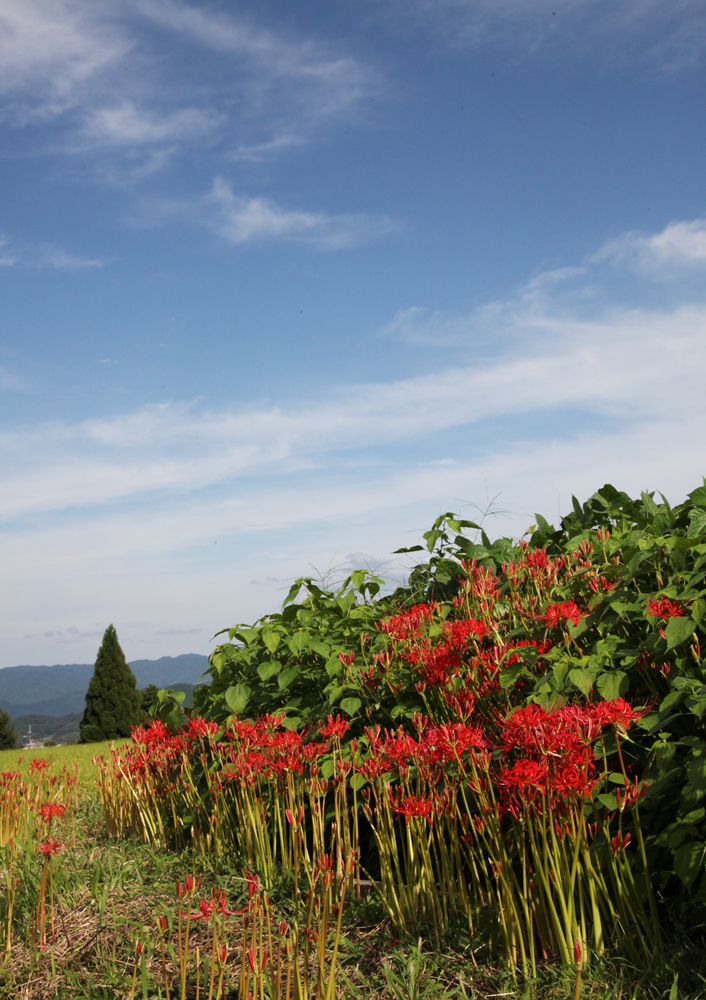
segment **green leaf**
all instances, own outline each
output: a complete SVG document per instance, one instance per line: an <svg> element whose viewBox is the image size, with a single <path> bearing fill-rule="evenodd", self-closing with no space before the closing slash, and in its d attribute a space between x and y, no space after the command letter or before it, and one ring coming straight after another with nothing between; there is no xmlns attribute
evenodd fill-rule
<svg viewBox="0 0 706 1000"><path fill-rule="evenodd" d="M280 673L278 677L278 686L280 691L285 690L299 674L299 667L295 665L287 668Z"/></svg>
<svg viewBox="0 0 706 1000"><path fill-rule="evenodd" d="M706 486L696 487L696 489L687 495L694 505L706 507Z"/></svg>
<svg viewBox="0 0 706 1000"><path fill-rule="evenodd" d="M689 515L690 523L687 532L687 538L695 538L706 532L706 510L700 509L690 511Z"/></svg>
<svg viewBox="0 0 706 1000"><path fill-rule="evenodd" d="M501 669L499 681L502 690L506 690L513 686L521 675L532 676L522 662L507 665Z"/></svg>
<svg viewBox="0 0 706 1000"><path fill-rule="evenodd" d="M611 812L617 811L617 799L615 794L602 793L597 796L597 801Z"/></svg>
<svg viewBox="0 0 706 1000"><path fill-rule="evenodd" d="M341 700L340 707L346 714L352 717L358 712L362 704L361 699L354 697L349 697Z"/></svg>
<svg viewBox="0 0 706 1000"><path fill-rule="evenodd" d="M620 670L614 670L609 672L605 672L599 675L596 684L601 697L607 701L626 695L629 685L629 679L627 674Z"/></svg>
<svg viewBox="0 0 706 1000"><path fill-rule="evenodd" d="M292 653L296 656L300 656L303 650L307 645L308 636L304 631L300 630L293 634L287 643Z"/></svg>
<svg viewBox="0 0 706 1000"><path fill-rule="evenodd" d="M265 645L270 653L274 653L279 645L280 641L280 636L268 625L262 627L262 638Z"/></svg>
<svg viewBox="0 0 706 1000"><path fill-rule="evenodd" d="M674 868L675 872L685 886L689 887L697 877L703 866L706 845L701 842L682 845L674 854Z"/></svg>
<svg viewBox="0 0 706 1000"><path fill-rule="evenodd" d="M240 715L244 712L250 700L251 695L251 691L249 687L243 684L238 684L228 688L225 693L225 700L228 707L234 715Z"/></svg>
<svg viewBox="0 0 706 1000"><path fill-rule="evenodd" d="M258 666L257 671L260 678L264 683L266 681L271 677L276 674L281 670L281 663L277 661L265 661Z"/></svg>
<svg viewBox="0 0 706 1000"><path fill-rule="evenodd" d="M568 675L569 681L583 693L587 698L590 693L593 685L593 676L590 671L579 668L575 668L570 670Z"/></svg>
<svg viewBox="0 0 706 1000"><path fill-rule="evenodd" d="M687 778L690 784L695 788L702 791L706 791L706 756L700 756L691 761L686 770Z"/></svg>
<svg viewBox="0 0 706 1000"><path fill-rule="evenodd" d="M681 617L676 617L670 619L665 630L665 637L667 641L667 648L672 649L689 638L693 633L696 627L696 623L691 618Z"/></svg>

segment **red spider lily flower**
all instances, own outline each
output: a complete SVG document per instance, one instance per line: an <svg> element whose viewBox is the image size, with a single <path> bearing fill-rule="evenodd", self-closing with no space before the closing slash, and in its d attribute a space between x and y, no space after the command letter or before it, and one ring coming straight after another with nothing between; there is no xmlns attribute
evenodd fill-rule
<svg viewBox="0 0 706 1000"><path fill-rule="evenodd" d="M635 708L622 698L617 698L607 701L602 701L589 708L593 717L600 725L616 725L626 731L630 723L637 719L643 718L649 712L649 705Z"/></svg>
<svg viewBox="0 0 706 1000"><path fill-rule="evenodd" d="M435 606L431 604L418 604L396 616L391 616L382 620L376 627L381 631L387 634L392 638L401 641L418 635L423 624L432 618Z"/></svg>
<svg viewBox="0 0 706 1000"><path fill-rule="evenodd" d="M609 593L616 589L617 583L614 581L610 581L606 578L602 576L598 576L589 581L590 589L595 593Z"/></svg>
<svg viewBox="0 0 706 1000"><path fill-rule="evenodd" d="M226 944L222 945L224 946L219 946L217 950L218 960L221 966L225 965L227 958L228 953L228 949Z"/></svg>
<svg viewBox="0 0 706 1000"><path fill-rule="evenodd" d="M212 900L200 900L197 914L191 914L189 920L196 921L203 919L209 921L215 907L215 902Z"/></svg>
<svg viewBox="0 0 706 1000"><path fill-rule="evenodd" d="M664 619L686 616L687 610L678 602L663 597L659 599L653 599L648 602L646 614Z"/></svg>
<svg viewBox="0 0 706 1000"><path fill-rule="evenodd" d="M287 923L285 919L282 919L279 924L278 930L281 937L285 937L287 933L288 929Z"/></svg>
<svg viewBox="0 0 706 1000"><path fill-rule="evenodd" d="M430 799L419 796L407 796L406 798L397 800L392 802L394 812L405 817L407 825L412 817L422 817L428 819L429 823L433 822L434 804Z"/></svg>
<svg viewBox="0 0 706 1000"><path fill-rule="evenodd" d="M254 946L251 945L247 952L247 956L252 972L256 972L256 966Z"/></svg>
<svg viewBox="0 0 706 1000"><path fill-rule="evenodd" d="M333 737L342 738L350 727L347 721L343 719L337 714L335 719L329 713L327 723L319 728L321 735L324 739L329 739Z"/></svg>
<svg viewBox="0 0 706 1000"><path fill-rule="evenodd" d="M354 651L350 651L346 652L341 651L338 655L341 663L345 666L349 666L353 664L355 655Z"/></svg>
<svg viewBox="0 0 706 1000"><path fill-rule="evenodd" d="M139 957L141 955L143 948L143 943L141 942L136 942L135 947L135 957Z"/></svg>
<svg viewBox="0 0 706 1000"><path fill-rule="evenodd" d="M561 603L553 604L549 604L543 615L538 615L538 620L542 621L546 627L550 628L557 627L564 622L571 621L575 626L579 624L580 619L587 616L587 612L581 612L575 602L570 600Z"/></svg>
<svg viewBox="0 0 706 1000"><path fill-rule="evenodd" d="M49 823L52 818L56 817L60 818L64 816L65 812L65 805L58 803L45 803L39 807L38 814L44 822Z"/></svg>
<svg viewBox="0 0 706 1000"><path fill-rule="evenodd" d="M33 771L44 772L50 766L49 762L43 759L32 759L30 766L30 770Z"/></svg>
<svg viewBox="0 0 706 1000"><path fill-rule="evenodd" d="M158 926L162 933L167 931L167 918L163 915L157 918L157 922Z"/></svg>
<svg viewBox="0 0 706 1000"><path fill-rule="evenodd" d="M43 842L38 843L38 849L45 857L49 857L55 855L66 846L64 844L59 842L52 837L47 837L47 839Z"/></svg>
<svg viewBox="0 0 706 1000"><path fill-rule="evenodd" d="M472 619L468 619L460 621L453 621L444 623L444 631L453 645L465 645L471 637L481 638L487 635L489 631L489 626L483 622Z"/></svg>
<svg viewBox="0 0 706 1000"><path fill-rule="evenodd" d="M576 939L574 946L574 954L576 965L579 966L581 965L582 955L582 949L580 940Z"/></svg>
<svg viewBox="0 0 706 1000"><path fill-rule="evenodd" d="M198 717L190 717L188 725L188 735L190 739L195 739L206 736L213 736L217 733L219 728L217 723Z"/></svg>
<svg viewBox="0 0 706 1000"><path fill-rule="evenodd" d="M197 880L190 874L186 876L183 888L180 882L181 881L177 880L177 897L182 898L194 892L199 888L201 881L201 874L199 874Z"/></svg>
<svg viewBox="0 0 706 1000"><path fill-rule="evenodd" d="M629 843L632 835L629 833L625 834L621 840L621 835L619 832L611 841L611 847L614 853L617 853L617 851L625 849Z"/></svg>
<svg viewBox="0 0 706 1000"><path fill-rule="evenodd" d="M258 889L258 875L249 873L246 870L245 874L247 882L248 888L249 897L252 899Z"/></svg>

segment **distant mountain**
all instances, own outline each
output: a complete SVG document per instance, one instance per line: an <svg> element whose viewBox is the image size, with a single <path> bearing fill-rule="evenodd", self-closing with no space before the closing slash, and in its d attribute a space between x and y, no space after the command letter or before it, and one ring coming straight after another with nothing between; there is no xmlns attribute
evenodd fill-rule
<svg viewBox="0 0 706 1000"><path fill-rule="evenodd" d="M93 664L68 664L49 666L19 666L0 669L0 705L13 717L30 715L61 716L84 711L85 696L94 668ZM176 657L165 657L155 660L135 660L130 665L137 679L138 689L154 683L159 689L177 685L193 685L198 683L208 666L208 657L200 654L184 654Z"/></svg>

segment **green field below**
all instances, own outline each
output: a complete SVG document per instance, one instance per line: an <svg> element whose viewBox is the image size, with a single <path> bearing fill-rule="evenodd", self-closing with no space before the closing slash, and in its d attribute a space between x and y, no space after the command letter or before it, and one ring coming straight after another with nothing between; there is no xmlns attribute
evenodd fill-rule
<svg viewBox="0 0 706 1000"><path fill-rule="evenodd" d="M95 789L96 785L94 768L92 762L93 757L108 754L112 744L108 741L88 744L74 744L63 746L37 748L33 750L19 749L0 751L0 771L20 771L23 775L28 774L33 759L44 759L54 766L54 772L65 766L71 770L78 762L80 785L83 790ZM114 745L122 746L127 740L118 740Z"/></svg>

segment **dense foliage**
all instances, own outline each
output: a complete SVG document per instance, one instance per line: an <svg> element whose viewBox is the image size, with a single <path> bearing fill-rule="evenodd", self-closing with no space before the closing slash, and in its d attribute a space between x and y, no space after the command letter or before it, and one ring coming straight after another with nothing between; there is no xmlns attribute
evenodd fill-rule
<svg viewBox="0 0 706 1000"><path fill-rule="evenodd" d="M133 725L139 724L144 716L141 693L137 691L135 677L126 660L115 629L111 623L105 631L95 664L94 673L89 683L84 712L80 727L81 742L88 743L114 739L129 736Z"/></svg>
<svg viewBox="0 0 706 1000"><path fill-rule="evenodd" d="M423 536L430 558L413 569L407 587L380 598L381 581L360 570L334 594L309 579L296 580L280 613L268 615L253 627L235 626L211 657L212 685L201 690L197 710L222 724L229 716L284 711L287 725L297 727L340 709L349 719L355 735L367 724L410 727L415 713L424 712L437 721L464 717L463 699L482 717L501 705L550 705L622 697L649 708L625 752L627 767L649 780L642 808L653 869L662 898L706 904L704 819L706 815L706 675L701 650L706 612L706 487L697 488L676 508L648 493L635 500L607 485L582 505L575 500L572 511L556 529L537 514L535 527L519 544L506 537L492 542L478 526L447 513ZM487 633L469 646L454 646L447 629L469 617L486 622ZM384 618L422 604L410 633L383 624Z"/></svg>

